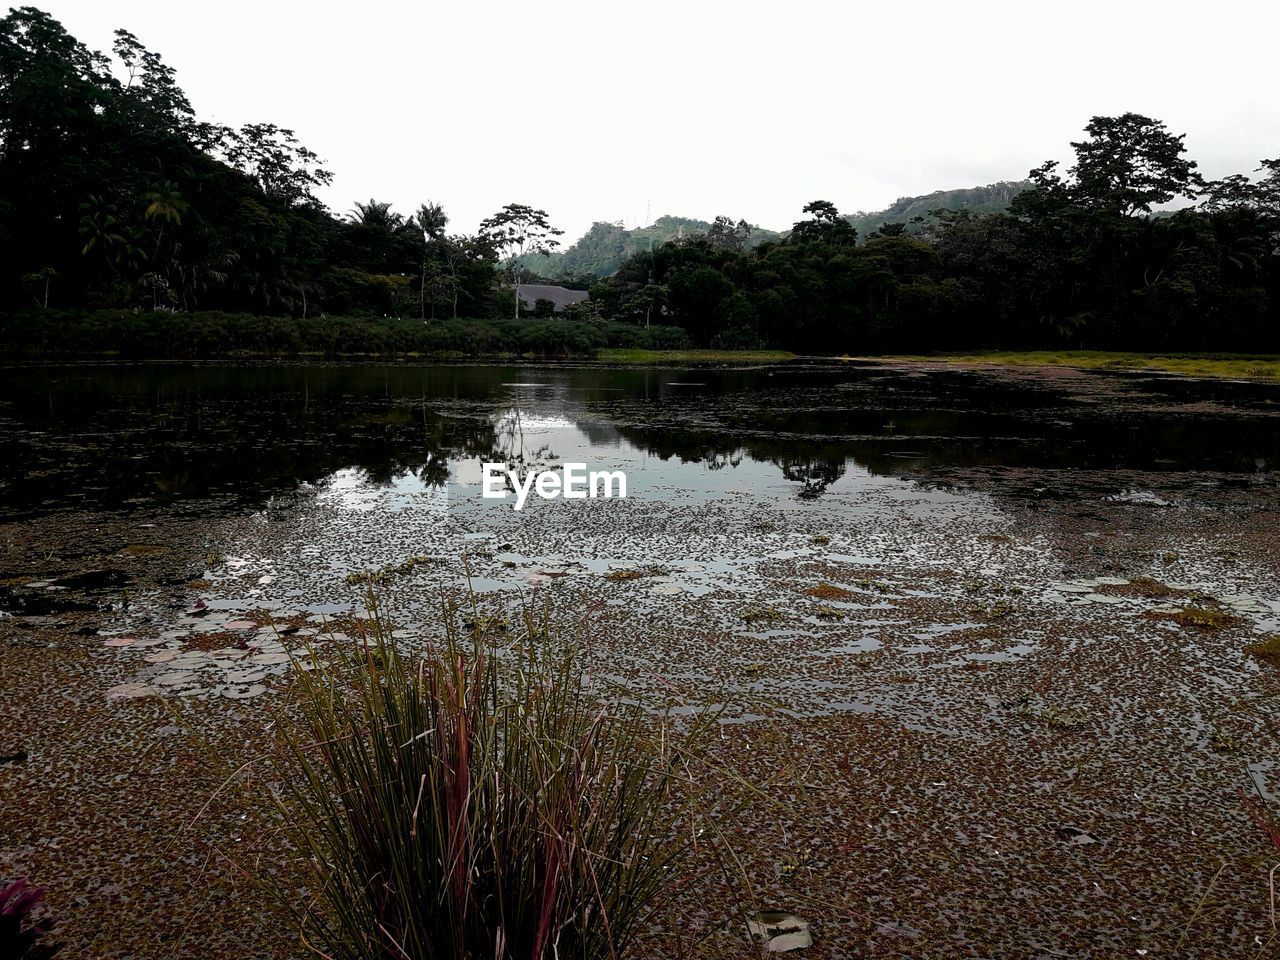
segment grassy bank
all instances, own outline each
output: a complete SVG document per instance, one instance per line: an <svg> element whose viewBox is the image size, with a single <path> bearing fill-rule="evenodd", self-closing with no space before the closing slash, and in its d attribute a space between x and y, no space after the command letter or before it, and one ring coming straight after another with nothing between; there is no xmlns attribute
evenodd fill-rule
<svg viewBox="0 0 1280 960"><path fill-rule="evenodd" d="M271 317L210 311L186 314L163 311L100 310L96 311L30 311L0 318L0 355L10 359L111 358L129 359L342 358L370 357L393 358L537 357L558 359L593 358L601 348L653 349L682 349L690 344L683 329L663 326L646 330L631 325L556 319L461 319L431 320L379 317Z"/></svg>
<svg viewBox="0 0 1280 960"><path fill-rule="evenodd" d="M596 356L600 361L612 363L635 364L704 363L709 364L722 363L745 364L782 362L794 359L796 355L790 352L765 350L747 351L684 349L662 350L635 348L601 349Z"/></svg>
<svg viewBox="0 0 1280 960"><path fill-rule="evenodd" d="M868 358L884 360L906 360L953 363L960 365L990 364L1033 367L1060 366L1094 370L1124 370L1168 372L1194 377L1263 380L1280 380L1280 357L1272 355L1224 354L1110 352L1106 351L1011 351L925 356Z"/></svg>

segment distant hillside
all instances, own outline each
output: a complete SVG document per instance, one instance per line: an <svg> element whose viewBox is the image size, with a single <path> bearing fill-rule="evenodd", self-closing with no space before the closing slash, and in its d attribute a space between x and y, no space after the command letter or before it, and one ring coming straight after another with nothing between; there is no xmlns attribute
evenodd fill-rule
<svg viewBox="0 0 1280 960"><path fill-rule="evenodd" d="M858 212L845 217L857 228L860 237L864 237L886 223L909 223L914 217L923 217L928 220L930 211L941 209L994 213L1006 210L1013 197L1030 186L1030 181L1002 181L991 185L950 190L941 190L922 196L900 198L886 209L878 212Z"/></svg>
<svg viewBox="0 0 1280 960"><path fill-rule="evenodd" d="M547 256L526 256L522 262L527 269L542 277L579 276L588 274L603 277L614 274L624 261L639 251L655 248L678 237L705 233L712 226L708 221L665 215L649 226L628 230L616 223L595 222L583 236L567 248ZM912 232L919 228L909 222L917 216L929 219L929 212L938 209L966 209L976 212L1000 212L1006 209L1013 197L1030 185L1028 181L1005 181L984 186L938 191L922 196L900 198L884 211L859 212L846 216L863 238L885 223L905 223ZM753 226L747 245L751 247L784 233Z"/></svg>
<svg viewBox="0 0 1280 960"><path fill-rule="evenodd" d="M627 258L640 251L658 247L679 237L705 233L712 225L706 221L666 215L659 218L650 226L628 230L615 223L595 222L584 236L567 248L547 256L528 256L523 262L527 269L543 277L555 277L565 274L577 275L592 274L602 277L612 275ZM778 233L754 226L748 240L748 246L755 246Z"/></svg>

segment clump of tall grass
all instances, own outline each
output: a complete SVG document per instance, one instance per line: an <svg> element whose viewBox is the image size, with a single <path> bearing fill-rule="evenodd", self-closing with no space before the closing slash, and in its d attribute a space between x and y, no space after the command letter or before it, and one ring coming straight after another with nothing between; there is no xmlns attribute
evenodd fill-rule
<svg viewBox="0 0 1280 960"><path fill-rule="evenodd" d="M620 958L670 886L673 864L690 843L688 773L681 751L672 748L661 719L610 699L595 685L578 646L549 640L546 623L528 615L524 630L496 645L473 616L471 630L460 629L449 611L444 639L413 655L398 651L375 609L359 648L296 672L297 715L281 734L290 769L280 796L309 876L310 899L301 908L304 939L318 955L346 960Z"/></svg>

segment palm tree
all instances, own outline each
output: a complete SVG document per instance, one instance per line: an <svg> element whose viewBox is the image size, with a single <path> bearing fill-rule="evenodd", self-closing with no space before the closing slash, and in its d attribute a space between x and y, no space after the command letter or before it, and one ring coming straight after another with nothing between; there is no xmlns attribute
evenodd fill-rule
<svg viewBox="0 0 1280 960"><path fill-rule="evenodd" d="M425 240L422 252L422 262L420 292L420 319L425 319L428 262L432 244L439 244L443 241L448 220L442 205L429 201L421 205L411 220L422 232ZM434 295L432 301L432 319L434 319Z"/></svg>
<svg viewBox="0 0 1280 960"><path fill-rule="evenodd" d="M123 281L119 265L134 267L141 259L142 253L133 242L126 225L120 218L114 206L106 202L99 195L89 195L86 201L80 204L81 217L78 232L83 240L82 255L87 256L96 250L100 253L117 280Z"/></svg>
<svg viewBox="0 0 1280 960"><path fill-rule="evenodd" d="M392 234L403 222L403 218L390 210L390 203L377 201L372 199L366 204L357 202L349 214L350 221L358 225Z"/></svg>
<svg viewBox="0 0 1280 960"><path fill-rule="evenodd" d="M443 238L445 229L449 219L441 205L430 201L420 206L413 219L428 241L437 241Z"/></svg>
<svg viewBox="0 0 1280 960"><path fill-rule="evenodd" d="M189 203L181 197L176 184L166 180L153 185L151 189L143 194L143 199L148 205L144 212L144 219L160 219L160 228L153 260L158 256L164 237L165 226L170 223L177 225L181 224L182 216L189 208Z"/></svg>

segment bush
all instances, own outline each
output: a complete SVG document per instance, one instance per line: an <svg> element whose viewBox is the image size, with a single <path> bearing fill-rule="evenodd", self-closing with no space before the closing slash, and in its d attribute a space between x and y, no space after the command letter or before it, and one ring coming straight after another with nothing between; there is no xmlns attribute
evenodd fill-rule
<svg viewBox="0 0 1280 960"><path fill-rule="evenodd" d="M444 640L413 657L396 652L373 611L373 625L361 648L295 674L301 719L281 733L287 765L282 803L293 828L289 831L311 872L313 899L298 907L292 888L280 892L297 910L310 946L340 960L441 960L621 957L664 893L669 869L694 831L675 827L685 808L671 800L676 776L690 777L649 714L608 702L588 680L576 648L547 641L546 625L527 615L522 643L494 644L485 636L482 617L466 637L450 623Z"/></svg>
<svg viewBox="0 0 1280 960"><path fill-rule="evenodd" d="M10 317L0 317L0 350L12 357L115 356L131 359L149 358L202 359L248 355L393 356L418 355L472 356L524 354L554 357L591 356L611 338L601 322L553 318L481 320L455 319L428 321L409 318L315 317L305 319L208 312L186 313L118 310L88 311L25 311Z"/></svg>

